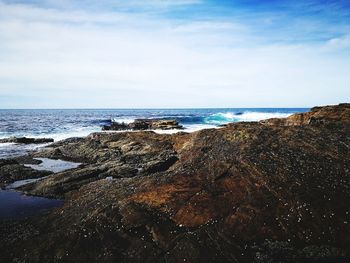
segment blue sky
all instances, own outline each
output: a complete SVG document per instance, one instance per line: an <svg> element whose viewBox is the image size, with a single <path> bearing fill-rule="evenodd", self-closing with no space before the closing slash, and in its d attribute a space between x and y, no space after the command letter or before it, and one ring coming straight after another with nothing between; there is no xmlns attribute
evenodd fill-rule
<svg viewBox="0 0 350 263"><path fill-rule="evenodd" d="M303 1L211 0L152 0L148 1L132 0L127 1L115 0L97 1L45 0L9 1L0 0L0 108L118 108L203 107L307 107L317 105L333 104L350 101L350 2L345 0L333 1L323 1L307 0Z"/></svg>

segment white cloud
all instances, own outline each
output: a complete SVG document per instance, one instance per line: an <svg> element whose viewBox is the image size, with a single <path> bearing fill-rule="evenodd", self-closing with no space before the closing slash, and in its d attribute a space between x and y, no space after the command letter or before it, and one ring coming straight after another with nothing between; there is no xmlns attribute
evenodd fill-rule
<svg viewBox="0 0 350 263"><path fill-rule="evenodd" d="M312 106L316 104L336 103L350 98L346 85L350 80L347 70L350 66L350 60L342 56L325 54L322 47L303 45L281 45L261 44L245 25L226 21L175 21L136 13L101 11L97 12L77 10L46 9L33 6L0 4L0 96L12 97L7 102L1 101L0 107L189 107L237 107ZM29 96L26 101L22 96Z"/></svg>
<svg viewBox="0 0 350 263"><path fill-rule="evenodd" d="M350 34L341 37L335 38L330 39L326 44L325 47L331 50L337 49L335 50L344 49L349 49L350 47Z"/></svg>

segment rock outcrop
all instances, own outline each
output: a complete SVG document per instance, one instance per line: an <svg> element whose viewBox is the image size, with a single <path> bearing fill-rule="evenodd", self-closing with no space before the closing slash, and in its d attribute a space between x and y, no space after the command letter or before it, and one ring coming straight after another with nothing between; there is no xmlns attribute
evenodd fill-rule
<svg viewBox="0 0 350 263"><path fill-rule="evenodd" d="M52 173L51 172L47 171L38 171L31 168L25 166L16 160L14 159L0 159L0 188L4 188L5 186L18 180L40 178L48 175Z"/></svg>
<svg viewBox="0 0 350 263"><path fill-rule="evenodd" d="M300 113L294 114L287 118L274 118L266 120L260 121L260 123L270 125L298 126L305 125L336 125L340 124L342 125L346 124L350 124L350 103L344 103L337 106L332 106L316 107L312 108L310 112L304 113Z"/></svg>
<svg viewBox="0 0 350 263"><path fill-rule="evenodd" d="M50 138L36 138L18 137L9 137L11 138L0 139L0 143L10 143L27 144L41 144L54 142L54 139Z"/></svg>
<svg viewBox="0 0 350 263"><path fill-rule="evenodd" d="M150 119L137 119L133 122L128 124L124 123L113 122L110 126L106 125L101 129L106 130L118 130L116 131L123 130L164 130L179 129L183 129L183 128L176 120Z"/></svg>
<svg viewBox="0 0 350 263"><path fill-rule="evenodd" d="M45 216L17 223L6 224L6 229L16 229L18 235L14 236L1 232L0 256L6 262L15 259L22 262L241 262L345 262L349 261L350 221L348 200L350 200L350 138L349 105L344 105L315 108L310 112L281 120L231 124L219 129L209 129L187 134L183 133L168 135L150 132L96 133L83 139L67 141L52 145L46 151L38 152L36 156L84 161L86 166L53 175L23 188L28 193L66 199L64 205ZM21 226L26 223L25 231Z"/></svg>

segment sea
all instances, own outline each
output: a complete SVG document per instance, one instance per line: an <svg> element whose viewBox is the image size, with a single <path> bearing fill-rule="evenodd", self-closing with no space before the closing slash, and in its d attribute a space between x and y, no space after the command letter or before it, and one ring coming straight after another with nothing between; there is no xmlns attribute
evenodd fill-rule
<svg viewBox="0 0 350 263"><path fill-rule="evenodd" d="M52 138L57 141L72 137L81 137L86 136L91 133L101 131L102 126L111 124L113 122L122 122L129 123L138 118L159 119L175 119L185 128L184 132L191 132L207 128L214 128L232 122L236 122L257 121L276 117L280 118L287 117L294 113L305 112L309 110L308 108L212 108L208 109L4 109L0 110L0 139L15 136L17 137ZM8 158L17 156L47 145L24 145L9 143L0 143L0 158ZM178 132L177 131L154 131L166 133Z"/></svg>

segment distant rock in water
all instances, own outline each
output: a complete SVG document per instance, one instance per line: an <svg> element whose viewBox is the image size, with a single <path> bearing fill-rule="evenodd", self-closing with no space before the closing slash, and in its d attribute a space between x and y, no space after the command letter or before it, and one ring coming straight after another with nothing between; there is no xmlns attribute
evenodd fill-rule
<svg viewBox="0 0 350 263"><path fill-rule="evenodd" d="M150 119L137 119L133 122L128 124L124 123L113 122L110 126L107 125L103 126L102 130L151 130L155 129L161 130L182 129L183 129L183 126L179 125L179 123L175 120L170 120Z"/></svg>
<svg viewBox="0 0 350 263"><path fill-rule="evenodd" d="M11 138L0 139L0 143L11 143L28 144L38 144L54 142L54 139L50 138L36 138L18 137L9 137Z"/></svg>

